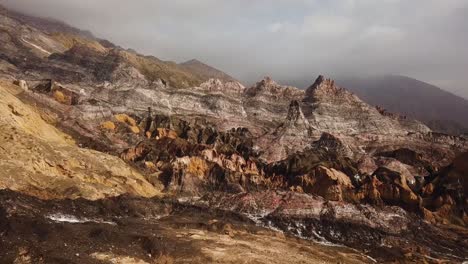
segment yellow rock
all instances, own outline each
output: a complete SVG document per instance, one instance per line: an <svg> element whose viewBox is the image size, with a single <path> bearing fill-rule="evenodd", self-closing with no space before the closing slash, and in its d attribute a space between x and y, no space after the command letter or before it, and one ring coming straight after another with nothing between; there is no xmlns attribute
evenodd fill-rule
<svg viewBox="0 0 468 264"><path fill-rule="evenodd" d="M132 133L133 132L135 134L141 133L140 132L140 130L138 126L129 126L129 127Z"/></svg>
<svg viewBox="0 0 468 264"><path fill-rule="evenodd" d="M151 169L156 169L156 167L154 163L152 162L145 162L145 164L146 168Z"/></svg>
<svg viewBox="0 0 468 264"><path fill-rule="evenodd" d="M137 124L135 120L129 116L125 114L117 114L113 117L119 122L124 123L130 126L136 126Z"/></svg>
<svg viewBox="0 0 468 264"><path fill-rule="evenodd" d="M59 102L64 104L68 101L66 97L62 92L57 90L53 94L54 99Z"/></svg>
<svg viewBox="0 0 468 264"><path fill-rule="evenodd" d="M103 122L101 125L101 128L105 130L114 131L116 129L116 125L111 121L105 121L107 122Z"/></svg>
<svg viewBox="0 0 468 264"><path fill-rule="evenodd" d="M160 194L160 189L155 187L142 175L118 157L87 149L80 148L70 141L68 136L43 120L35 108L25 104L14 96L17 92L11 93L9 88L5 88L0 81L0 136L0 189L9 189L45 199L83 198L93 200L129 193L136 196L151 197ZM12 107L21 114L17 115L12 113Z"/></svg>
<svg viewBox="0 0 468 264"><path fill-rule="evenodd" d="M204 178L208 169L208 165L204 159L197 157L191 157L190 160L190 162L187 167L187 173L191 174L201 179Z"/></svg>
<svg viewBox="0 0 468 264"><path fill-rule="evenodd" d="M175 131L163 128L159 128L157 129L159 138L163 138L165 137L173 139L176 139L178 136L176 132Z"/></svg>

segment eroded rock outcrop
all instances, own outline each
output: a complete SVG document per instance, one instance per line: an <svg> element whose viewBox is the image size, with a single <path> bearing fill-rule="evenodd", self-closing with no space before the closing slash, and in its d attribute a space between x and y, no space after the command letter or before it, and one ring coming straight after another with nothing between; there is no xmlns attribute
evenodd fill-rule
<svg viewBox="0 0 468 264"><path fill-rule="evenodd" d="M0 189L6 188L47 199L60 198L77 198L98 199L128 193L148 197L157 195L161 192L148 182L145 177L116 157L76 146L71 137L63 133L44 121L39 113L16 98L14 94L23 92L17 87L0 84L0 117L1 140L0 155Z"/></svg>
<svg viewBox="0 0 468 264"><path fill-rule="evenodd" d="M353 191L354 187L352 183L350 178L345 174L332 168L332 170L322 166L318 166L306 175L299 176L294 178L293 182L293 186L299 187L303 192L318 195L328 200L335 201L343 201L344 199L350 200L353 195ZM347 196L345 199L343 196Z"/></svg>
<svg viewBox="0 0 468 264"><path fill-rule="evenodd" d="M212 208L224 208L247 215L255 221L263 225L272 227L300 237L321 241L330 241L356 248L366 249L373 258L382 253L388 257L387 261L401 259L400 255L405 255L408 261L421 262L430 255L434 256L438 254L445 255L441 258L452 258L451 261L460 262L465 253L458 252L456 256L449 253L445 254L444 247L457 248L463 248L467 243L456 241L464 236L450 229L439 229L424 222L398 207L375 207L368 205L356 205L340 202L328 201L316 196L287 192L262 192L258 193L240 194L227 196L218 194L211 194L203 198L200 204L208 205Z"/></svg>
<svg viewBox="0 0 468 264"><path fill-rule="evenodd" d="M467 174L468 176L468 153L464 153L457 157L450 166L444 168L429 181L422 190L422 195L424 202L424 206L431 212L427 212L431 220L435 217L434 221L445 222L449 221L464 225L468 225L467 206L467 199L466 195L468 191Z"/></svg>

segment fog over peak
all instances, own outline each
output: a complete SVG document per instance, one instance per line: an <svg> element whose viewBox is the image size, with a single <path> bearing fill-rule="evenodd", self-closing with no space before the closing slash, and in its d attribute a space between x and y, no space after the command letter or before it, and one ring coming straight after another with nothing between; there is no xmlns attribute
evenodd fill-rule
<svg viewBox="0 0 468 264"><path fill-rule="evenodd" d="M180 62L195 58L220 69L249 85L267 74L278 80L313 81L318 74L324 74L336 78L388 74L405 75L431 83L468 98L468 44L468 0L326 0L254 0L248 1L192 0L143 0L135 1L113 0L40 0L0 0L0 4L31 14L58 19L80 28L92 31L96 36L110 40L124 47L132 48L142 53L154 55L162 59Z"/></svg>

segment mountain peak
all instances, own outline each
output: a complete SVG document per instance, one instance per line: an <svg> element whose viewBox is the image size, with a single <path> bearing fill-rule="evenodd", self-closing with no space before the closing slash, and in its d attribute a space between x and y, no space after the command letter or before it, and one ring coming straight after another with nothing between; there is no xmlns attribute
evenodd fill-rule
<svg viewBox="0 0 468 264"><path fill-rule="evenodd" d="M179 64L183 65L190 65L199 64L206 65L206 64L196 59L192 59L185 62Z"/></svg>
<svg viewBox="0 0 468 264"><path fill-rule="evenodd" d="M317 85L323 82L324 80L325 82L325 77L323 75L319 75L314 83L314 85L317 84Z"/></svg>
<svg viewBox="0 0 468 264"><path fill-rule="evenodd" d="M336 85L334 80L326 78L322 75L319 75L317 79L315 81L306 91L306 99L309 98L315 98L318 96L333 96L338 95L344 93L346 93L346 90Z"/></svg>
<svg viewBox="0 0 468 264"><path fill-rule="evenodd" d="M276 83L270 76L266 76L258 83L256 84L259 85L265 86L269 85L278 85L278 83Z"/></svg>
<svg viewBox="0 0 468 264"><path fill-rule="evenodd" d="M280 85L270 77L266 75L262 80L258 82L252 87L247 90L246 93L251 96L264 95L273 96L281 99L290 100L303 96L304 91L299 89L295 87Z"/></svg>
<svg viewBox="0 0 468 264"><path fill-rule="evenodd" d="M326 78L322 75L319 75L315 81L308 89L308 90L312 90L325 89L336 91L341 89L335 85L335 81L331 79Z"/></svg>
<svg viewBox="0 0 468 264"><path fill-rule="evenodd" d="M217 69L205 63L200 61L197 59L192 59L190 60L179 64L182 68L201 78L206 80L213 79L218 79L224 81L234 81L238 82L236 79L220 70Z"/></svg>
<svg viewBox="0 0 468 264"><path fill-rule="evenodd" d="M209 79L209 80L201 84L200 87L201 88L205 90L211 91L215 91L229 93L235 93L242 94L245 90L246 89L241 83L233 81L224 82L218 79Z"/></svg>

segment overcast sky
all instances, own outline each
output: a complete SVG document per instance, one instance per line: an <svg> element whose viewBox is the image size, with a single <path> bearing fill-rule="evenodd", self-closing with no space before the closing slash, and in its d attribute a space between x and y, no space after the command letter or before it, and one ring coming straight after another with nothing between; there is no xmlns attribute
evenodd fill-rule
<svg viewBox="0 0 468 264"><path fill-rule="evenodd" d="M0 0L1 4L26 12L59 19L78 27L92 31L96 36L108 39L126 48L132 48L142 53L154 55L162 59L180 62L196 58L225 71L244 82L251 83L267 75L279 80L310 80L311 84L319 73L338 78L344 76L361 76L379 74L400 74L426 81L468 98L468 0L230 0L4 0Z"/></svg>

